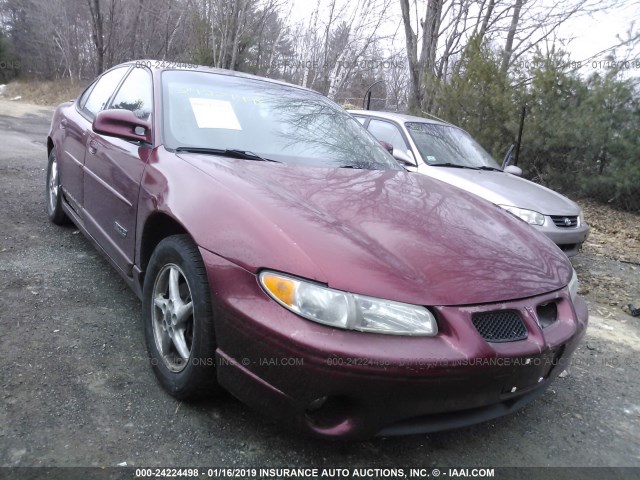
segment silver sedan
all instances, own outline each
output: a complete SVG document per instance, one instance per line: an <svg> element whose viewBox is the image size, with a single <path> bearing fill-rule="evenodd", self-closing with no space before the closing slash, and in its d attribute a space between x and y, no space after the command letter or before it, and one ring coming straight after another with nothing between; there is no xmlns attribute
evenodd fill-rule
<svg viewBox="0 0 640 480"><path fill-rule="evenodd" d="M563 250L569 257L577 254L582 244L588 237L589 229L581 209L577 204L559 193L520 177L522 170L512 165L503 170L493 157L488 153L465 131L451 124L409 115L385 112L353 110L351 114L379 140L390 144L393 148L393 155L409 170L424 174L468 191L501 207L522 219L547 236Z"/></svg>

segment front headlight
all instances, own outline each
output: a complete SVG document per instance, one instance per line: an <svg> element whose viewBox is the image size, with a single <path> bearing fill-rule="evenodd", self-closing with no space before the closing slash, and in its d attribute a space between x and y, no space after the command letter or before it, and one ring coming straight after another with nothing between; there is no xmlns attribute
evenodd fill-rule
<svg viewBox="0 0 640 480"><path fill-rule="evenodd" d="M264 271L259 274L260 283L271 297L287 309L309 320L337 328L384 334L435 336L438 330L435 318L431 312L424 307L359 295L332 289L280 273Z"/></svg>
<svg viewBox="0 0 640 480"><path fill-rule="evenodd" d="M584 225L585 224L585 220L584 211L582 210L580 210L578 217L578 226Z"/></svg>
<svg viewBox="0 0 640 480"><path fill-rule="evenodd" d="M576 269L573 269L572 276L570 281L568 285L568 287L571 298L574 302L577 295L579 284L577 274L575 270Z"/></svg>
<svg viewBox="0 0 640 480"><path fill-rule="evenodd" d="M524 209L512 206L504 205L498 205L502 208L531 225L543 226L544 222L544 216L538 212L532 210Z"/></svg>

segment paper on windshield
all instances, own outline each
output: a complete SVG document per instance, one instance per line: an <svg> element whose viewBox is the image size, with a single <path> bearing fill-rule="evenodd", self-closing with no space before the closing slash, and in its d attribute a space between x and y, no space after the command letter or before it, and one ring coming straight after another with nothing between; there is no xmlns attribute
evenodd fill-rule
<svg viewBox="0 0 640 480"><path fill-rule="evenodd" d="M242 130L240 124L233 108L230 102L216 99L200 98L189 98L191 105L198 127L202 129L211 128L237 130Z"/></svg>

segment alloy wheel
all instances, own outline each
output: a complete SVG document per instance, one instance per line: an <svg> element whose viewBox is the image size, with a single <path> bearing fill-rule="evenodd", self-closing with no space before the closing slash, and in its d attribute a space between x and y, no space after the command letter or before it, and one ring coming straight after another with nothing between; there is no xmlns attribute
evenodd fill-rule
<svg viewBox="0 0 640 480"><path fill-rule="evenodd" d="M186 367L190 357L193 340L194 314L191 290L184 273L176 264L167 264L160 271L155 280L152 299L152 325L156 347L162 358L166 367L173 372L180 372Z"/></svg>

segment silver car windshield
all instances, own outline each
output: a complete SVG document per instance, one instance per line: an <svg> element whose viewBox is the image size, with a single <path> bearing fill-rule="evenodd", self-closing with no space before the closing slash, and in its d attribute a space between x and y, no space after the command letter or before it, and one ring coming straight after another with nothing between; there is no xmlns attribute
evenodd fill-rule
<svg viewBox="0 0 640 480"><path fill-rule="evenodd" d="M354 118L321 94L289 86L259 80L215 73L176 70L162 72L163 124L166 148L172 149L229 156L251 160L270 160L283 163L322 167L352 168L378 170L402 170L396 161Z"/></svg>
<svg viewBox="0 0 640 480"><path fill-rule="evenodd" d="M430 165L457 166L467 168L487 168L500 170L500 166L492 156L487 152L466 132L456 127L444 125L415 122L407 122L405 125L425 162Z"/></svg>

